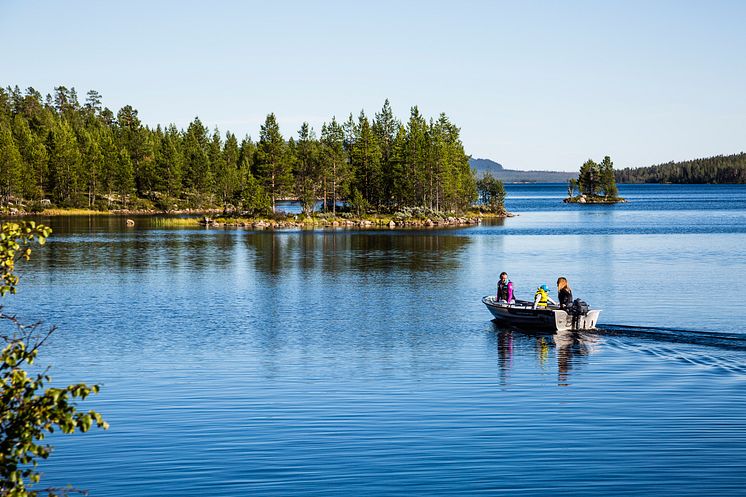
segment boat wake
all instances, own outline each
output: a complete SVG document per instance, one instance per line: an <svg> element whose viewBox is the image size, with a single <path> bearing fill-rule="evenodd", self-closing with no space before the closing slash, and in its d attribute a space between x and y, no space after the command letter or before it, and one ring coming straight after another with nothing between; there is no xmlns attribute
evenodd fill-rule
<svg viewBox="0 0 746 497"><path fill-rule="evenodd" d="M710 332L654 327L629 326L625 325L605 324L597 326L596 332L601 335L635 337L657 341L700 345L740 350L746 350L746 333L730 333Z"/></svg>

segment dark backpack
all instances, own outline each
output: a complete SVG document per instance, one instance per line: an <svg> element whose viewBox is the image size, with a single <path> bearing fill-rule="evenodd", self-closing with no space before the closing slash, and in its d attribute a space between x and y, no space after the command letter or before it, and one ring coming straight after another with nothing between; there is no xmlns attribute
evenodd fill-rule
<svg viewBox="0 0 746 497"><path fill-rule="evenodd" d="M589 309L589 305L584 301L578 298L574 300L569 310L570 314L578 316L583 315L587 315Z"/></svg>

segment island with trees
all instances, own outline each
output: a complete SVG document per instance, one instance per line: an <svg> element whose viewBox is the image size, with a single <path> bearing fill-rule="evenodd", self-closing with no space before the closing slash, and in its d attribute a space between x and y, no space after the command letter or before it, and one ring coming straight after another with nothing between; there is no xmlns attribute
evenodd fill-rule
<svg viewBox="0 0 746 497"><path fill-rule="evenodd" d="M480 191L461 141L459 128L444 114L428 119L414 105L405 123L396 118L387 99L380 112L370 117L363 112L339 122L335 116L323 124L319 134L305 122L293 137L285 138L273 112L267 115L257 140L206 127L197 116L184 131L173 125L150 127L141 123L137 110L127 104L116 113L103 106L101 94L91 89L81 105L75 88L57 87L45 97L32 87L23 92L16 86L0 90L0 204L6 213L40 212L87 213L99 212L140 213L199 212L222 213L227 222L265 222L269 227L279 223L343 225L350 221L380 225L473 223L478 215L505 215L502 197L494 192L495 185L490 183L488 208L474 209ZM297 200L303 212L290 221L275 208L280 200Z"/></svg>
<svg viewBox="0 0 746 497"><path fill-rule="evenodd" d="M578 179L570 179L568 182L568 197L564 199L564 203L595 204L613 204L627 201L618 195L613 164L609 156L605 156L601 162L597 163L591 159L588 160L581 166Z"/></svg>

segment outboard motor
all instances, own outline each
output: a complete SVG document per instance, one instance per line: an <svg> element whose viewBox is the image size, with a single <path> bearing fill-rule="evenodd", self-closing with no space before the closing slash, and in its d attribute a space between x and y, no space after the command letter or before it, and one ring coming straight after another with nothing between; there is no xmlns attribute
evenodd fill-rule
<svg viewBox="0 0 746 497"><path fill-rule="evenodd" d="M576 331L579 327L580 319L581 316L586 316L590 308L588 304L584 301L578 298L574 300L571 306L569 307L568 312L572 317L572 329Z"/></svg>

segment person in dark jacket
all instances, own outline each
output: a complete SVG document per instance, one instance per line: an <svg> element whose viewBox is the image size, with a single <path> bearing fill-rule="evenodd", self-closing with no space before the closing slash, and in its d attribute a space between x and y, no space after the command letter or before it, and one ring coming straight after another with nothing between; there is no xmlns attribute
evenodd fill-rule
<svg viewBox="0 0 746 497"><path fill-rule="evenodd" d="M508 278L507 272L503 272L500 274L500 278L497 285L497 293L496 297L498 301L509 303L509 304L514 303L515 299L513 292L513 286L512 282Z"/></svg>
<svg viewBox="0 0 746 497"><path fill-rule="evenodd" d="M571 287L569 285L565 277L559 277L557 281L558 297L560 308L567 308L571 307L573 300Z"/></svg>

